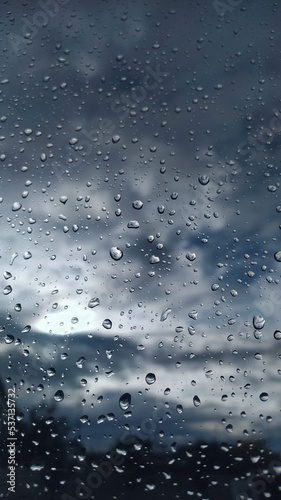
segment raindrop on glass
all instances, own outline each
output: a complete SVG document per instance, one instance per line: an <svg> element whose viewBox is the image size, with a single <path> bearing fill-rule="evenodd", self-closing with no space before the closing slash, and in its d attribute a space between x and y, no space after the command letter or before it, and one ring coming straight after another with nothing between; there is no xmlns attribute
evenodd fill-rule
<svg viewBox="0 0 281 500"><path fill-rule="evenodd" d="M112 247L110 250L110 254L111 258L117 261L121 259L123 256L123 254L122 250L117 247Z"/></svg>
<svg viewBox="0 0 281 500"><path fill-rule="evenodd" d="M106 319L102 322L102 326L106 329L108 330L112 328L112 321L110 319Z"/></svg>
<svg viewBox="0 0 281 500"><path fill-rule="evenodd" d="M55 394L54 397L55 401L60 402L64 399L64 392L62 390L58 390Z"/></svg>
<svg viewBox="0 0 281 500"><path fill-rule="evenodd" d="M146 383L149 385L151 385L155 383L156 379L156 377L154 373L148 373L145 378Z"/></svg>
<svg viewBox="0 0 281 500"><path fill-rule="evenodd" d="M131 400L131 395L129 393L125 393L120 397L119 402L119 404L120 408L124 411L128 410L129 406L130 408Z"/></svg>
<svg viewBox="0 0 281 500"><path fill-rule="evenodd" d="M265 323L265 319L263 317L259 315L255 315L253 318L253 324L254 328L260 330L264 327Z"/></svg>

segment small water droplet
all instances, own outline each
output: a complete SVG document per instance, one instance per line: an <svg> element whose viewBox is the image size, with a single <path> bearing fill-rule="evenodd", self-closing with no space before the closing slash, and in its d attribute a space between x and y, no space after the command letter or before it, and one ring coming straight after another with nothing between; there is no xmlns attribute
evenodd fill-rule
<svg viewBox="0 0 281 500"><path fill-rule="evenodd" d="M268 393L264 392L262 392L259 397L261 401L266 402L268 399Z"/></svg>
<svg viewBox="0 0 281 500"><path fill-rule="evenodd" d="M11 293L12 291L12 287L9 285L8 285L4 288L3 293L5 295L7 295Z"/></svg>

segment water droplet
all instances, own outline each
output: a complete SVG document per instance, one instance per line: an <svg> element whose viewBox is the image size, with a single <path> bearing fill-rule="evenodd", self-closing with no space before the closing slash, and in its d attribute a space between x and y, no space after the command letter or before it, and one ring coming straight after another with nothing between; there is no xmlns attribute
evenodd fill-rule
<svg viewBox="0 0 281 500"><path fill-rule="evenodd" d="M162 322L166 320L168 316L171 312L171 308L167 308L162 312L160 320Z"/></svg>
<svg viewBox="0 0 281 500"><path fill-rule="evenodd" d="M102 324L103 327L108 330L112 328L112 321L109 319L105 319Z"/></svg>
<svg viewBox="0 0 281 500"><path fill-rule="evenodd" d="M153 264L159 263L160 259L158 256L152 255L150 258L150 263Z"/></svg>
<svg viewBox="0 0 281 500"><path fill-rule="evenodd" d="M230 433L234 432L233 431L233 425L232 424L228 424L227 426L226 424L226 431Z"/></svg>
<svg viewBox="0 0 281 500"><path fill-rule="evenodd" d="M66 203L68 199L68 197L64 195L59 198L59 199L61 203L66 204Z"/></svg>
<svg viewBox="0 0 281 500"><path fill-rule="evenodd" d="M120 136L119 135L115 135L112 137L112 141L114 144L119 142L120 138Z"/></svg>
<svg viewBox="0 0 281 500"><path fill-rule="evenodd" d="M14 202L12 206L12 211L17 211L21 209L22 205L22 204L18 202Z"/></svg>
<svg viewBox="0 0 281 500"><path fill-rule="evenodd" d="M64 392L61 390L59 390L55 393L54 398L56 402L61 402L64 398Z"/></svg>
<svg viewBox="0 0 281 500"><path fill-rule="evenodd" d="M186 254L186 258L190 261L194 261L196 258L196 254L193 252L189 252Z"/></svg>
<svg viewBox="0 0 281 500"><path fill-rule="evenodd" d="M125 393L120 397L119 402L119 404L120 408L124 411L128 410L129 406L130 408L131 400L131 395L129 393Z"/></svg>
<svg viewBox="0 0 281 500"><path fill-rule="evenodd" d="M5 295L7 295L11 293L12 291L12 287L9 285L8 285L4 288L3 293Z"/></svg>
<svg viewBox="0 0 281 500"><path fill-rule="evenodd" d="M274 255L274 257L277 262L281 262L281 251L277 251Z"/></svg>
<svg viewBox="0 0 281 500"><path fill-rule="evenodd" d="M281 340L281 331L277 330L274 332L274 336L275 340Z"/></svg>
<svg viewBox="0 0 281 500"><path fill-rule="evenodd" d="M32 256L32 255L30 251L26 251L25 253L24 251L23 257L26 261L27 260L31 258Z"/></svg>
<svg viewBox="0 0 281 500"><path fill-rule="evenodd" d="M47 375L50 377L54 376L56 373L56 371L54 367L49 367L47 370Z"/></svg>
<svg viewBox="0 0 281 500"><path fill-rule="evenodd" d="M156 377L154 373L148 373L145 378L146 383L149 385L151 385L155 383L156 379Z"/></svg>
<svg viewBox="0 0 281 500"><path fill-rule="evenodd" d="M209 175L208 177L205 173L204 175L199 176L198 180L201 185L206 185L208 184L210 180Z"/></svg>
<svg viewBox="0 0 281 500"><path fill-rule="evenodd" d="M86 415L84 415L80 417L80 420L83 424L88 422L88 416Z"/></svg>
<svg viewBox="0 0 281 500"><path fill-rule="evenodd" d="M110 250L110 255L112 258L113 259L117 261L121 259L123 257L123 253L122 250L117 247L112 247Z"/></svg>
<svg viewBox="0 0 281 500"><path fill-rule="evenodd" d="M24 130L24 134L28 136L32 134L33 132L31 128L27 128Z"/></svg>
<svg viewBox="0 0 281 500"><path fill-rule="evenodd" d="M196 395L193 397L193 403L195 407L199 407L201 405L201 401L199 397Z"/></svg>
<svg viewBox="0 0 281 500"><path fill-rule="evenodd" d="M255 329L260 330L264 327L265 323L265 319L261 316L259 315L255 315L253 318L253 325Z"/></svg>
<svg viewBox="0 0 281 500"><path fill-rule="evenodd" d="M86 360L85 357L81 356L76 362L76 366L81 369L82 369L83 365L84 364Z"/></svg>
<svg viewBox="0 0 281 500"><path fill-rule="evenodd" d="M132 220L128 222L127 225L128 228L139 228L140 225L138 221L134 220Z"/></svg>
<svg viewBox="0 0 281 500"><path fill-rule="evenodd" d="M195 310L191 310L188 314L189 317L194 320L197 320L198 316L198 312Z"/></svg>
<svg viewBox="0 0 281 500"><path fill-rule="evenodd" d="M99 298L93 298L89 300L88 305L89 308L93 308L97 307L100 303L100 302Z"/></svg>
<svg viewBox="0 0 281 500"><path fill-rule="evenodd" d="M24 334L30 332L31 328L31 326L30 325L26 325L21 332L22 333Z"/></svg>
<svg viewBox="0 0 281 500"><path fill-rule="evenodd" d="M143 202L140 200L135 200L135 202L134 200L132 204L133 208L134 208L138 210L140 210L143 206Z"/></svg>
<svg viewBox="0 0 281 500"><path fill-rule="evenodd" d="M183 411L183 406L180 404L179 403L176 407L176 409L177 413L181 414Z"/></svg>
<svg viewBox="0 0 281 500"><path fill-rule="evenodd" d="M261 401L266 402L268 399L268 393L264 392L262 392L259 397Z"/></svg>

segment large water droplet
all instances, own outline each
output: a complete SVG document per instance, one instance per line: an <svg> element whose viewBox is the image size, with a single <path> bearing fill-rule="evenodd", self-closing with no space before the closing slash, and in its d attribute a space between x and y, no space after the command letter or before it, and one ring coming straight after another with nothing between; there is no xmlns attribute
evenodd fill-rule
<svg viewBox="0 0 281 500"><path fill-rule="evenodd" d="M262 392L259 397L261 401L266 402L268 399L268 393L264 392Z"/></svg>
<svg viewBox="0 0 281 500"><path fill-rule="evenodd" d="M274 332L274 336L275 340L281 340L281 331L277 330Z"/></svg>
<svg viewBox="0 0 281 500"><path fill-rule="evenodd" d="M55 394L54 397L55 401L60 402L64 399L64 392L62 390L58 390Z"/></svg>
<svg viewBox="0 0 281 500"><path fill-rule="evenodd" d="M194 320L197 320L198 316L198 312L195 310L191 310L188 314L189 317Z"/></svg>
<svg viewBox="0 0 281 500"><path fill-rule="evenodd" d="M274 255L274 257L277 262L281 262L281 251L277 251Z"/></svg>
<svg viewBox="0 0 281 500"><path fill-rule="evenodd" d="M186 258L190 261L194 261L196 258L196 254L193 252L189 252L186 254Z"/></svg>
<svg viewBox="0 0 281 500"><path fill-rule="evenodd" d="M171 313L171 308L166 308L162 313L160 319L161 322L165 321L170 313Z"/></svg>
<svg viewBox="0 0 281 500"><path fill-rule="evenodd" d="M259 315L255 315L253 318L253 325L255 329L259 330L263 328L265 324L265 319L263 317Z"/></svg>
<svg viewBox="0 0 281 500"><path fill-rule="evenodd" d="M86 360L85 357L81 356L76 362L76 366L81 369L82 369L83 365L84 364Z"/></svg>
<svg viewBox="0 0 281 500"><path fill-rule="evenodd" d="M108 330L112 328L112 321L109 319L105 319L102 324L103 327Z"/></svg>
<svg viewBox="0 0 281 500"><path fill-rule="evenodd" d="M17 211L21 209L22 205L22 204L18 202L14 202L12 206L12 211Z"/></svg>
<svg viewBox="0 0 281 500"><path fill-rule="evenodd" d="M8 285L4 288L3 293L5 295L7 295L11 293L12 291L12 287L9 285Z"/></svg>
<svg viewBox="0 0 281 500"><path fill-rule="evenodd" d="M120 408L124 411L128 410L129 406L130 408L131 400L131 395L129 393L125 393L120 397L119 402L119 404Z"/></svg>
<svg viewBox="0 0 281 500"><path fill-rule="evenodd" d="M199 176L198 180L201 185L206 185L208 184L210 179L209 176L208 177L205 173L204 175Z"/></svg>
<svg viewBox="0 0 281 500"><path fill-rule="evenodd" d="M140 210L143 206L143 202L140 200L135 200L135 202L134 200L132 204L133 208L134 208L138 210Z"/></svg>
<svg viewBox="0 0 281 500"><path fill-rule="evenodd" d="M158 256L152 255L150 258L150 263L153 264L159 263L160 259Z"/></svg>
<svg viewBox="0 0 281 500"><path fill-rule="evenodd" d="M100 304L100 302L99 298L93 298L89 300L88 305L89 308L94 308Z"/></svg>
<svg viewBox="0 0 281 500"><path fill-rule="evenodd" d="M199 397L196 395L193 397L193 403L195 407L199 407L201 405L201 401Z"/></svg>
<svg viewBox="0 0 281 500"><path fill-rule="evenodd" d="M155 383L156 379L156 377L154 373L148 373L145 378L146 383L149 385L151 385Z"/></svg>
<svg viewBox="0 0 281 500"><path fill-rule="evenodd" d="M117 261L121 259L123 257L123 253L122 250L115 246L110 249L110 255L112 258L113 259Z"/></svg>
<svg viewBox="0 0 281 500"><path fill-rule="evenodd" d="M127 227L130 228L139 228L140 225L138 221L134 220L130 220L127 224Z"/></svg>

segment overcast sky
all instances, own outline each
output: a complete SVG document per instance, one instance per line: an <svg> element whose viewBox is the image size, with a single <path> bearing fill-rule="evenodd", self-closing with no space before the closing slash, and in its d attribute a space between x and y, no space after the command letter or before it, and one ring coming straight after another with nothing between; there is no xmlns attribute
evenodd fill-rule
<svg viewBox="0 0 281 500"><path fill-rule="evenodd" d="M280 98L280 8L270 1L257 9L255 2L244 0L221 18L211 2L162 1L156 2L80 2L71 0L43 10L39 2L5 3L2 34L1 117L1 237L3 337L1 343L1 359L12 354L10 371L2 364L3 375L19 385L18 405L23 411L46 400L51 406L56 390L64 390L64 401L54 403L54 414L72 413L72 426L82 426L86 446L110 447L109 434L117 438L126 422L134 429L158 407L170 412L164 423L166 440L181 443L195 438L231 440L256 435L273 442L280 430L280 375L279 342L273 332L280 329L280 263L273 255L281 249L280 154L281 109ZM124 392L132 395L132 416L126 419L117 402ZM265 327L255 332L253 316L263 316ZM98 416L113 412L116 418L96 424ZM144 379L149 372L155 373L156 382L149 386ZM81 424L79 417L87 414L92 425ZM119 261L112 258L115 246L121 251ZM102 326L105 318L113 322L110 330ZM52 378L45 372L50 366L57 370ZM81 369L75 364L82 356L86 359ZM89 307L92 298L99 298L97 307ZM202 405L194 407L193 397L198 396ZM68 359L60 359L63 352L68 352ZM265 402L258 396L269 393ZM21 332L29 324L30 332ZM26 391L34 384L34 393Z"/></svg>

